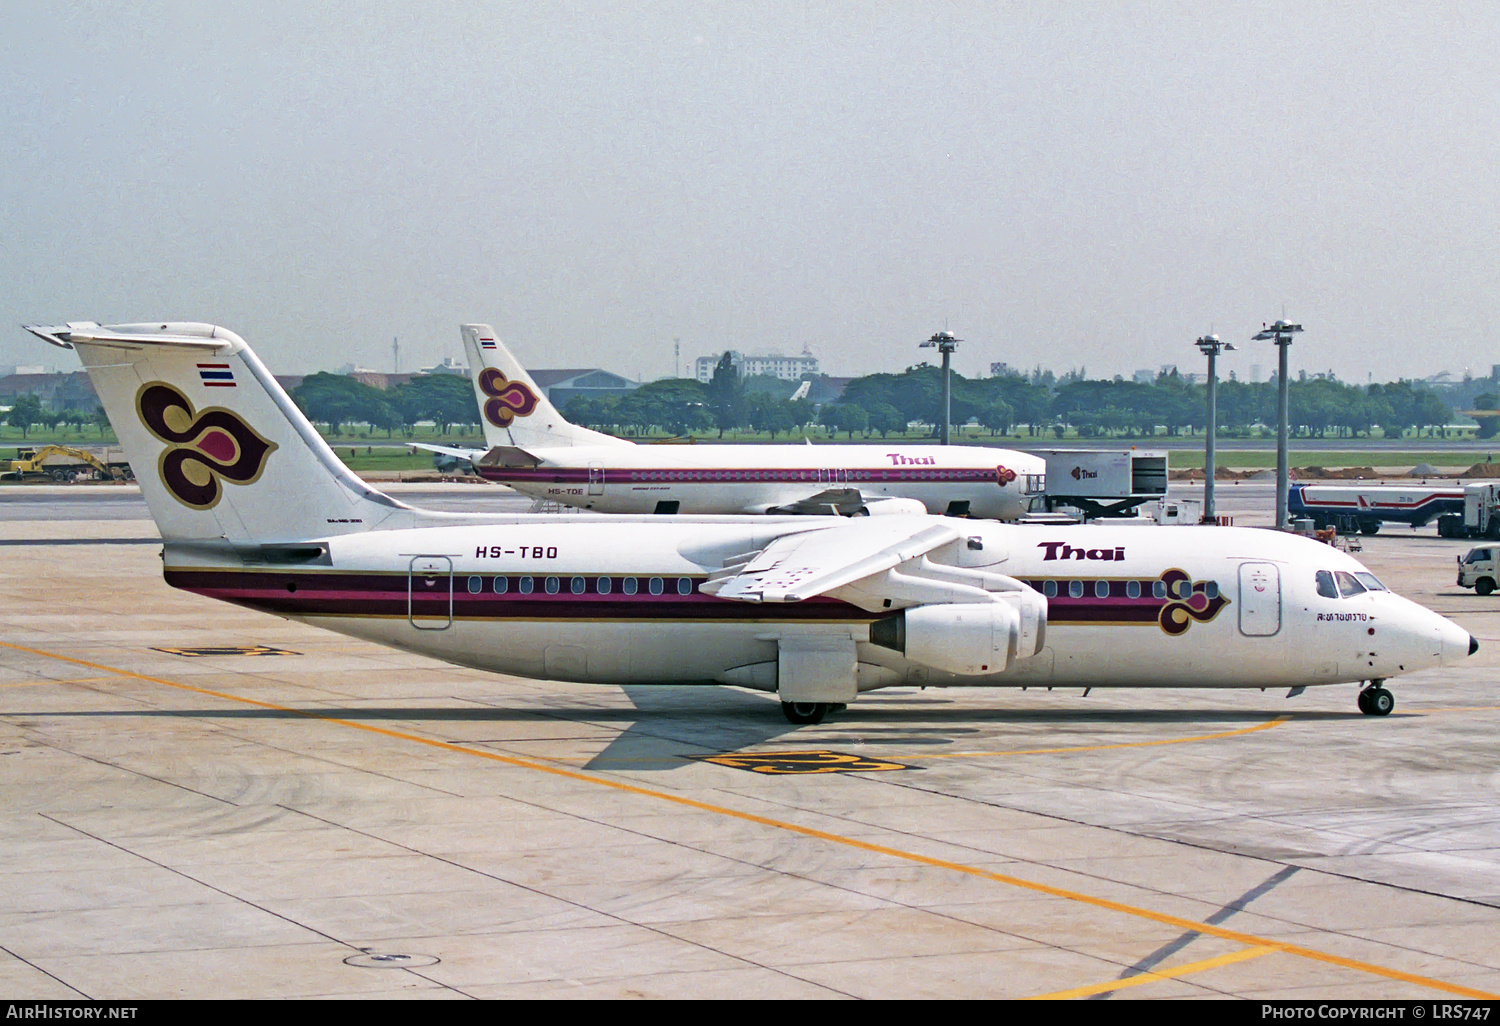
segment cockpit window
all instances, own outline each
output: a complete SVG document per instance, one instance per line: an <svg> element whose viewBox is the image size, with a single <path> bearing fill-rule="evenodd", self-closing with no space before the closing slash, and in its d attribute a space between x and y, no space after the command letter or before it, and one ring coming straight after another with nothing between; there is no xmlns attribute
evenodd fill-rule
<svg viewBox="0 0 1500 1026"><path fill-rule="evenodd" d="M1389 591L1373 574L1368 572L1356 572L1355 577L1370 591Z"/></svg>
<svg viewBox="0 0 1500 1026"><path fill-rule="evenodd" d="M1328 598L1338 598L1339 594L1332 573L1325 570L1316 571L1317 592L1320 596Z"/></svg>
<svg viewBox="0 0 1500 1026"><path fill-rule="evenodd" d="M1364 593L1367 589L1350 573L1341 571L1336 573L1336 577L1341 593L1346 597Z"/></svg>

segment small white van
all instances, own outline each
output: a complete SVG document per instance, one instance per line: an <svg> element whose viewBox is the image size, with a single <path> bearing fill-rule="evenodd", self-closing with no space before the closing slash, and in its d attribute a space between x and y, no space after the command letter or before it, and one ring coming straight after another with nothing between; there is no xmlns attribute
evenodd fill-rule
<svg viewBox="0 0 1500 1026"><path fill-rule="evenodd" d="M1472 587L1480 596L1487 596L1495 590L1500 579L1500 571L1497 567L1496 558L1500 548L1487 546L1472 549L1459 562L1457 584L1462 587Z"/></svg>

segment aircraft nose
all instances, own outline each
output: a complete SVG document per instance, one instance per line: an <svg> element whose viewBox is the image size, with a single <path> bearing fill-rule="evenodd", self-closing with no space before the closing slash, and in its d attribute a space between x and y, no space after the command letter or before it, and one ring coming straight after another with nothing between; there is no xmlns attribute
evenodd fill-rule
<svg viewBox="0 0 1500 1026"><path fill-rule="evenodd" d="M1440 656L1443 665L1454 664L1476 653L1478 649L1478 642L1471 634L1452 622L1445 619L1439 628Z"/></svg>

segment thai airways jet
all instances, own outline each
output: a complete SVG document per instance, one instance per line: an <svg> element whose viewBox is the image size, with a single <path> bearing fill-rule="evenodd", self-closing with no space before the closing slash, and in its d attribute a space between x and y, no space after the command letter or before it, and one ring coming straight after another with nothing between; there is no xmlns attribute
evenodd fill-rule
<svg viewBox="0 0 1500 1026"><path fill-rule="evenodd" d="M489 449L486 453L427 447L472 460L479 475L530 496L588 510L615 513L757 514L930 512L1014 521L1025 513L1031 495L1042 488L1045 460L1007 448L889 444L641 446L566 422L488 324L461 327Z"/></svg>
<svg viewBox="0 0 1500 1026"><path fill-rule="evenodd" d="M775 693L793 723L816 722L865 691L892 686L1289 687L1369 681L1358 702L1367 714L1389 713L1395 700L1381 682L1402 673L1455 664L1478 649L1466 630L1391 592L1351 556L1307 539L1267 531L1209 527L1022 526L918 514L871 517L699 517L447 514L414 509L367 486L342 465L242 339L223 328L190 322L101 326L91 322L27 329L45 340L77 351L131 461L164 543L164 576L171 586L458 664L530 677L607 684L722 683Z"/></svg>

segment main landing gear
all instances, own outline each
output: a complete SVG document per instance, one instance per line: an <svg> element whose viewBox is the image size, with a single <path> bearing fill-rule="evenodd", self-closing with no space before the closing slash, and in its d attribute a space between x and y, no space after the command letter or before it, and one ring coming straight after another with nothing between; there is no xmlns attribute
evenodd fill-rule
<svg viewBox="0 0 1500 1026"><path fill-rule="evenodd" d="M843 711L847 706L843 703L793 702L782 702L781 705L784 716L791 724L808 725L821 723L828 713Z"/></svg>
<svg viewBox="0 0 1500 1026"><path fill-rule="evenodd" d="M1357 703L1361 712L1367 715L1382 716L1388 715L1394 708L1394 695L1382 686L1383 680L1375 680L1370 682L1369 686L1359 692Z"/></svg>

